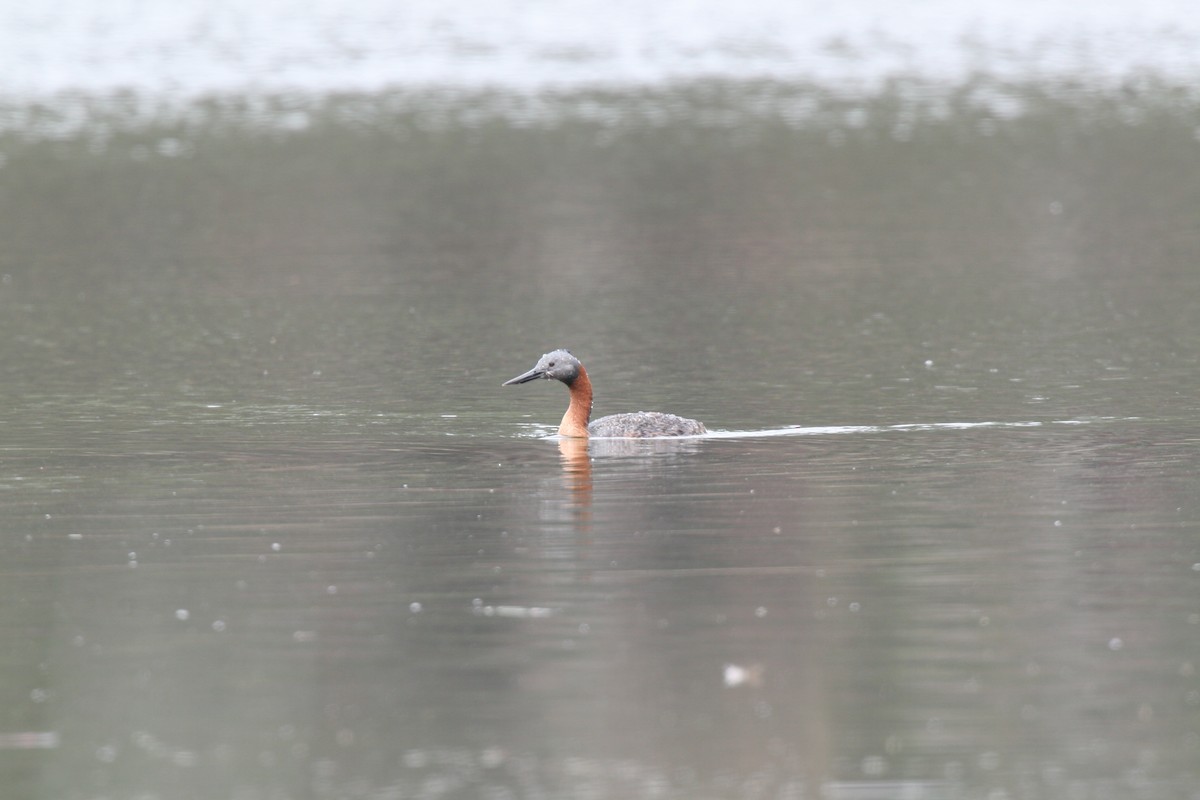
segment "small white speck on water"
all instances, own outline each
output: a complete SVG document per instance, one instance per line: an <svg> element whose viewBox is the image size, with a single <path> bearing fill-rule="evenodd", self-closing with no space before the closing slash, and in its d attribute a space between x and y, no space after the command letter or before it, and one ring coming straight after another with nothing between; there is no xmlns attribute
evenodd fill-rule
<svg viewBox="0 0 1200 800"><path fill-rule="evenodd" d="M280 543L276 542L271 544L271 550L275 552L281 551L282 547Z"/></svg>
<svg viewBox="0 0 1200 800"><path fill-rule="evenodd" d="M1112 637L1107 644L1109 650L1115 652L1123 649L1124 643L1122 639L1118 637Z"/></svg>
<svg viewBox="0 0 1200 800"><path fill-rule="evenodd" d="M190 612L186 609L181 609L175 610L175 618L180 621L187 621L190 617Z"/></svg>

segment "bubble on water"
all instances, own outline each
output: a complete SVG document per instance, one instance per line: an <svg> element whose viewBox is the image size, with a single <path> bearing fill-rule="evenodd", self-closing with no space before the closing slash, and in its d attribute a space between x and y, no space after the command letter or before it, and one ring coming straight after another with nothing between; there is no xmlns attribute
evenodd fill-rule
<svg viewBox="0 0 1200 800"><path fill-rule="evenodd" d="M498 747L489 747L480 752L480 762L485 768L494 769L502 765L505 759L504 751Z"/></svg>
<svg viewBox="0 0 1200 800"><path fill-rule="evenodd" d="M410 613L416 614L421 612L423 609L422 603L415 601L409 604L409 609Z"/></svg>
<svg viewBox="0 0 1200 800"><path fill-rule="evenodd" d="M878 777L886 773L888 766L887 761L884 757L875 755L863 758L861 765L861 771L865 776Z"/></svg>
<svg viewBox="0 0 1200 800"><path fill-rule="evenodd" d="M161 138L155 147L159 154L165 157L171 158L180 156L186 153L188 149L188 145L176 138L172 137Z"/></svg>
<svg viewBox="0 0 1200 800"><path fill-rule="evenodd" d="M1113 637L1108 641L1107 645L1110 650L1115 652L1120 650L1124 647L1124 643L1122 639L1118 637Z"/></svg>
<svg viewBox="0 0 1200 800"><path fill-rule="evenodd" d="M723 668L723 682L726 687L731 688L742 686L761 687L763 683L764 667L760 664L741 665L735 664L726 664Z"/></svg>
<svg viewBox="0 0 1200 800"><path fill-rule="evenodd" d="M759 618L765 617L768 613L768 609L764 606L760 606L755 609L755 616Z"/></svg>
<svg viewBox="0 0 1200 800"><path fill-rule="evenodd" d="M275 542L271 544L271 550L275 552L281 551L282 547L279 542Z"/></svg>
<svg viewBox="0 0 1200 800"><path fill-rule="evenodd" d="M212 629L216 632L220 633L226 631L226 623L222 620L215 620L212 624Z"/></svg>
<svg viewBox="0 0 1200 800"><path fill-rule="evenodd" d="M187 621L190 617L190 612L186 609L180 609L176 610L174 615L177 620L182 621Z"/></svg>

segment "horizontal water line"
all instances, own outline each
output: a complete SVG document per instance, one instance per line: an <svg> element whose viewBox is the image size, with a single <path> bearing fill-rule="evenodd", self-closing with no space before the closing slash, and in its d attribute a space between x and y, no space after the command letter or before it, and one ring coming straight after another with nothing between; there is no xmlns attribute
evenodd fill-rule
<svg viewBox="0 0 1200 800"><path fill-rule="evenodd" d="M950 430L965 430L985 428L1029 428L1060 425L1084 425L1113 420L1136 420L1138 417L1095 417L1093 418L1065 419L1042 421L1033 420L1017 421L999 421L904 423L885 425L792 426L755 430L717 430L694 436L652 437L647 438L680 440L731 439L789 436L812 436ZM598 440L603 437L591 437Z"/></svg>

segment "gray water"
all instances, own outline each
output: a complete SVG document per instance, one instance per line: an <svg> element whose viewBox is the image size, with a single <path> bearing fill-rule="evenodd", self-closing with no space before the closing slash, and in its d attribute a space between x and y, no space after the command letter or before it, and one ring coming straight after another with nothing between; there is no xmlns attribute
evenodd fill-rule
<svg viewBox="0 0 1200 800"><path fill-rule="evenodd" d="M801 84L696 80L668 88L516 96L494 91L405 91L322 97L214 98L147 121L117 98L25 107L25 126L0 136L0 564L0 780L5 798L1200 798L1200 192L1200 109L1178 85L1143 80L1106 92L1068 84L893 85L860 99ZM554 347L570 347L590 369L598 415L650 407L703 419L715 435L676 442L556 441L567 392L547 382L500 388ZM1021 114L997 115L996 98L1020 98Z"/></svg>

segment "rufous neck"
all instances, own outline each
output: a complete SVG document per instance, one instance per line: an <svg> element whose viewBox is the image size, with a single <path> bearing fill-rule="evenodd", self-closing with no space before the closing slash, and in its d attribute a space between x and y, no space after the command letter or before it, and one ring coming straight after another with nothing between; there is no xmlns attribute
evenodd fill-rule
<svg viewBox="0 0 1200 800"><path fill-rule="evenodd" d="M570 402L559 428L559 435L566 437L587 437L592 404L593 390L586 371L581 364L577 376L569 386L570 396Z"/></svg>

